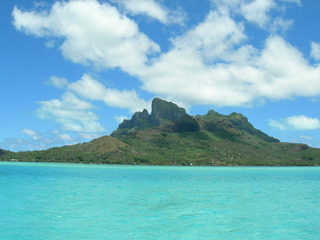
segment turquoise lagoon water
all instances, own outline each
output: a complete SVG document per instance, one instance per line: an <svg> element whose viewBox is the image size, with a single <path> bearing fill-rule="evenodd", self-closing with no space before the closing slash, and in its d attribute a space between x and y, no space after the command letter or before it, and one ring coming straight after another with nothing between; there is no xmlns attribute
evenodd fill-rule
<svg viewBox="0 0 320 240"><path fill-rule="evenodd" d="M320 239L320 168L316 167L171 167L145 166L116 166L36 163L16 163L0 162L0 240L49 240L53 239L82 240L117 240L182 239L225 240L232 239L245 240L254 239L287 240L304 239L309 240Z"/></svg>

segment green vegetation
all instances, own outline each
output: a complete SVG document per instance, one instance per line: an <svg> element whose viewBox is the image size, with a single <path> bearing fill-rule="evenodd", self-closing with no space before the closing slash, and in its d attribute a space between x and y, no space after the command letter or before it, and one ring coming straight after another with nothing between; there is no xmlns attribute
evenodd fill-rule
<svg viewBox="0 0 320 240"><path fill-rule="evenodd" d="M23 161L60 162L91 163L120 164L165 165L205 165L214 166L237 165L242 166L246 165L257 166L313 166L320 165L320 150L301 144L283 143L254 128L243 115L235 113L225 116L210 110L206 115L193 117L187 114L184 109L180 108L176 105L156 98L153 102L151 115L146 110L134 114L131 120L126 120L109 136L105 136L86 143L49 149L44 151L32 151L15 153L0 149L0 160L7 160L17 159Z"/></svg>

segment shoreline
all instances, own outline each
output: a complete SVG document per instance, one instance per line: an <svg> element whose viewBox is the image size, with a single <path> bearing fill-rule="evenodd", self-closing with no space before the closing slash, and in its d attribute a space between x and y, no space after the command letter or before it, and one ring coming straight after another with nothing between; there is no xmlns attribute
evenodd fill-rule
<svg viewBox="0 0 320 240"><path fill-rule="evenodd" d="M117 164L99 163L89 162L91 163L71 162L53 162L33 161L27 161L15 159L13 160L0 160L0 163L4 162L9 163L40 163L47 164L45 163L52 164L77 164L84 165L105 166L148 166L153 167L151 166L158 167L186 167L190 168L195 167L240 167L238 168L245 167L275 167L279 168L288 167L320 167L320 165L182 165L174 164L170 165L166 164L161 165L151 164Z"/></svg>

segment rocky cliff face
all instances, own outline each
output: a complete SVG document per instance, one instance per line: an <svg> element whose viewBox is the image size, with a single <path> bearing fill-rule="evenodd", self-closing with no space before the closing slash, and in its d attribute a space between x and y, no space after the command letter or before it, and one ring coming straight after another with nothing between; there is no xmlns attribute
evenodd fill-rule
<svg viewBox="0 0 320 240"><path fill-rule="evenodd" d="M136 112L130 120L125 120L119 125L118 129L111 134L113 136L125 135L126 134L138 130L142 130L163 125L170 122L177 120L183 117L186 113L185 109L180 107L173 103L158 98L154 98L152 102L152 107L151 105L152 111L150 115L146 109L141 112Z"/></svg>
<svg viewBox="0 0 320 240"><path fill-rule="evenodd" d="M125 120L119 125L119 129L131 129L135 128L137 130L141 130L149 128L155 126L151 123L150 118L150 116L147 110L145 109L141 112L136 112L132 117L130 120Z"/></svg>
<svg viewBox="0 0 320 240"><path fill-rule="evenodd" d="M235 139L244 132L266 142L279 142L279 140L269 136L268 135L253 127L246 117L241 114L233 112L229 115L220 114L210 109L206 115L198 115L194 117L187 114L184 108L182 108L171 102L170 102L156 98L152 102L152 111L150 115L146 109L141 112L136 112L130 120L125 120L119 125L118 129L111 134L112 136L116 137L128 134L139 130L143 130L164 125L168 126L165 131L178 132L195 132L200 130L204 131L213 132L223 138L226 138L230 140Z"/></svg>
<svg viewBox="0 0 320 240"><path fill-rule="evenodd" d="M141 112L136 112L130 120L124 120L124 122L120 124L118 129L111 134L114 137L123 136L140 130L144 130L156 127L163 126L160 131L171 132L191 132L204 131L211 132L223 139L234 141L244 134L248 134L255 138L259 139L266 142L279 142L279 140L269 136L268 135L253 127L249 122L247 118L241 114L237 113L232 113L228 115L219 114L213 110L209 110L207 114L193 117L187 114L184 108L182 108L171 102L170 102L156 98L152 102L152 111L150 115L146 109Z"/></svg>
<svg viewBox="0 0 320 240"><path fill-rule="evenodd" d="M156 125L159 126L165 124L165 123L177 120L187 114L184 108L182 108L171 102L169 102L162 100L158 98L155 98L152 102L152 111L150 117L151 122Z"/></svg>

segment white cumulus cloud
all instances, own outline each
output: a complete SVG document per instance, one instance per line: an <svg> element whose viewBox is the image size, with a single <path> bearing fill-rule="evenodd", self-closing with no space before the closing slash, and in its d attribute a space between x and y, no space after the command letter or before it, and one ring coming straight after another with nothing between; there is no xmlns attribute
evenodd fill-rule
<svg viewBox="0 0 320 240"><path fill-rule="evenodd" d="M241 5L240 11L243 15L246 20L250 22L254 23L261 27L263 27L267 24L270 19L270 17L268 14L269 11L276 6L276 5L273 0L255 0L250 3Z"/></svg>
<svg viewBox="0 0 320 240"><path fill-rule="evenodd" d="M278 32L283 34L284 33L293 26L294 22L292 19L284 19L279 17L274 19L273 19L272 23L269 27L271 33L276 34Z"/></svg>
<svg viewBox="0 0 320 240"><path fill-rule="evenodd" d="M255 80L255 87L253 90L259 95L271 99L279 100L280 99L287 99L296 96L312 97L320 94L320 84L318 80L320 77L320 69L309 65L308 61L305 59L300 51L288 43L282 38L277 36L267 39L265 48L262 50L261 55L257 59L255 67L261 72L261 78Z"/></svg>
<svg viewBox="0 0 320 240"><path fill-rule="evenodd" d="M36 131L28 129L22 129L21 132L26 135L30 137L34 140L38 140L42 138L41 137L40 133L39 133Z"/></svg>
<svg viewBox="0 0 320 240"><path fill-rule="evenodd" d="M301 1L302 0L283 0L281 1L288 2L295 3L299 5L300 6L302 6Z"/></svg>
<svg viewBox="0 0 320 240"><path fill-rule="evenodd" d="M320 59L320 43L315 42L311 42L311 48L310 57L312 57L314 59L319 61Z"/></svg>
<svg viewBox="0 0 320 240"><path fill-rule="evenodd" d="M163 7L153 0L132 0L130 1L121 1L121 2L125 7L131 13L135 15L142 14L152 17L160 21L160 22L167 23L168 21L168 11Z"/></svg>
<svg viewBox="0 0 320 240"><path fill-rule="evenodd" d="M52 76L49 81L49 85L50 84L58 88L64 89L65 88L68 86L68 80L65 78L61 78L54 76Z"/></svg>
<svg viewBox="0 0 320 240"><path fill-rule="evenodd" d="M286 30L293 22L269 13L281 3L271 0L232 0L228 1L218 0L212 0L215 8L209 12L205 19L182 34L171 38L171 46L167 52L160 52L159 46L139 30L138 24L128 17L120 13L117 8L107 3L100 3L95 0L79 0L67 2L56 2L48 12L25 11L15 8L13 13L14 23L17 29L39 37L50 37L62 39L61 49L64 56L77 63L90 64L103 69L118 68L141 81L143 90L172 101L179 102L187 106L206 104L221 106L250 106L270 100L290 99L298 96L307 97L315 97L320 95L320 68L309 63L302 53L282 36L275 34L279 29ZM89 76L85 75L79 80L68 84L63 79L53 78L51 83L58 87L64 87L71 91L79 97L89 100L99 100L110 106L126 108L133 112L148 107L149 103L138 97L135 90L120 90L113 88L108 88ZM269 26L272 33L260 42L265 42L263 47L255 47L246 34L247 22L256 24L261 27ZM316 59L320 58L317 53L318 43L312 43L311 56ZM142 0L139 2L152 4L159 10L162 6L154 1ZM238 21L239 14L242 20Z"/></svg>
<svg viewBox="0 0 320 240"><path fill-rule="evenodd" d="M55 2L50 11L46 12L24 11L15 7L13 12L14 26L19 30L37 37L47 37L63 39L63 42L60 48L64 57L74 62L89 65L91 64L98 68L114 68L118 67L125 71L133 72L142 67L148 60L147 55L159 52L159 46L151 40L144 34L140 32L137 24L126 16L119 13L117 9L107 3L100 3L95 0L76 0L78 1L60 2Z"/></svg>
<svg viewBox="0 0 320 240"><path fill-rule="evenodd" d="M58 135L59 139L66 141L73 141L74 140L69 134L63 133L64 134L60 134Z"/></svg>
<svg viewBox="0 0 320 240"><path fill-rule="evenodd" d="M39 101L40 107L37 111L38 117L44 119L50 119L55 121L60 124L65 131L72 131L80 133L87 136L83 139L91 139L92 134L104 132L105 128L101 124L97 116L93 110L94 108L93 101L102 101L108 106L128 109L131 112L139 111L145 108L150 110L150 102L144 100L139 98L135 90L119 90L105 87L104 85L90 76L91 75L84 74L79 81L69 82L67 79L54 76L50 78L50 84L58 88L64 89L66 92L62 95L61 99L53 99L46 101ZM72 140L67 135L59 134L55 134L63 140Z"/></svg>
<svg viewBox="0 0 320 240"><path fill-rule="evenodd" d="M98 81L94 79L88 75L83 75L81 79L75 82L69 84L69 89L81 96L87 99L94 100L99 100L104 102L108 106L124 108L128 109L132 112L138 111L145 108L148 109L150 108L150 103L138 97L138 96L135 90L122 90L122 91L115 89L108 88L106 87Z"/></svg>
<svg viewBox="0 0 320 240"><path fill-rule="evenodd" d="M63 129L68 131L89 132L102 132L106 129L98 122L98 118L95 113L89 110L93 108L93 105L85 101L78 98L71 92L67 92L63 95L61 100L57 99L53 99L48 101L43 101L39 102L40 107L37 111L38 117L45 119L52 119L61 124Z"/></svg>
<svg viewBox="0 0 320 240"><path fill-rule="evenodd" d="M187 105L198 104L235 105L241 105L247 103L251 100L241 92L245 90L236 81L232 81L233 77L228 70L229 65L224 62L232 58L236 58L240 61L245 61L246 57L251 50L250 47L242 48L237 54L233 54L235 49L246 39L242 24L238 24L226 15L211 12L205 20L205 21L189 31L185 35L172 40L173 44L173 48L168 52L163 54L157 59L153 63L146 71L142 72L140 76L144 83L143 88L158 95L170 97L177 102L183 102ZM217 61L222 63L217 64L213 64Z"/></svg>
<svg viewBox="0 0 320 240"><path fill-rule="evenodd" d="M227 1L223 0L212 0L216 7L219 12L227 14L237 14L243 17L246 21L256 25L261 28L265 28L268 23L270 22L271 18L269 12L274 9L278 5L272 0L231 0Z"/></svg>
<svg viewBox="0 0 320 240"><path fill-rule="evenodd" d="M269 99L273 100L288 99L296 96L313 97L320 94L320 69L310 65L299 50L288 43L282 36L272 35L265 41L265 45L262 49L258 49L251 45L246 43L247 38L244 32L244 26L236 22L228 15L211 12L204 21L184 35L172 40L173 48L156 59L148 69L140 74L144 89L160 96L169 97L173 100L183 102L188 105L212 104L222 106L249 106L262 103Z"/></svg>
<svg viewBox="0 0 320 240"><path fill-rule="evenodd" d="M132 15L144 15L155 19L165 24L175 23L179 24L183 24L183 23L185 19L185 13L180 10L175 10L175 11L167 9L167 8L161 5L157 2L153 0L129 0L131 1L123 0L117 0L116 2L120 4L123 8L124 7L127 12Z"/></svg>
<svg viewBox="0 0 320 240"><path fill-rule="evenodd" d="M312 118L302 115L297 115L295 116L291 116L283 119L277 120L269 120L269 125L276 128L280 130L312 130L319 129L320 127L320 120L316 118Z"/></svg>

